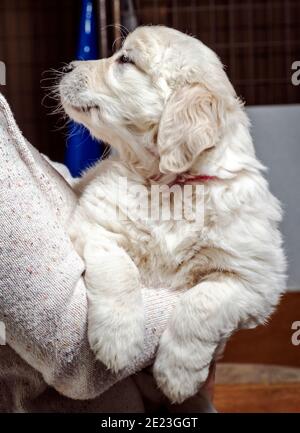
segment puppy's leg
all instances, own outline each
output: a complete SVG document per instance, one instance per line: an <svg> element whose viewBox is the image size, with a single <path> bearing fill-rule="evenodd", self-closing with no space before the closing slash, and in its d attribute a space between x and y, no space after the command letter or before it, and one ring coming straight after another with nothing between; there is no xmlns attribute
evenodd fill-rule
<svg viewBox="0 0 300 433"><path fill-rule="evenodd" d="M88 240L84 249L84 258L86 265L85 281L87 286L89 306L88 311L88 335L90 344L98 359L103 362L106 366L116 372L130 364L143 348L144 330L144 316L141 293L141 284L138 270L128 254L114 242L104 238L96 240Z"/></svg>
<svg viewBox="0 0 300 433"><path fill-rule="evenodd" d="M258 296L251 295L239 281L229 277L224 277L212 281L206 281L194 287L182 295L176 307L168 327L162 335L153 371L158 385L169 399L174 403L179 403L196 394L198 390L207 378L211 361L215 356L218 349L221 345L240 324L247 321L247 319L257 317L259 305L263 302Z"/></svg>

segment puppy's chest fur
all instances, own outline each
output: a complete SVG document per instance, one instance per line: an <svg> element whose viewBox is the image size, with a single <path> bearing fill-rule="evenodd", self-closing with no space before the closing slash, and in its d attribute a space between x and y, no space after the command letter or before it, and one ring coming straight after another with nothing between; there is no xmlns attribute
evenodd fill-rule
<svg viewBox="0 0 300 433"><path fill-rule="evenodd" d="M149 186L148 189L149 209L148 218L145 218L145 209L141 204L144 197L139 187L142 183L139 179L126 177L127 187L126 192L120 185L120 181L123 177L113 171L109 171L102 174L91 181L85 189L80 199L70 231L71 237L79 253L83 255L82 251L86 239L94 234L101 241L102 236L111 242L115 242L126 251L138 267L143 283L147 286L167 286L176 288L185 287L192 287L214 269L215 261L213 259L215 247L210 235L210 227L212 210L206 205L205 219L174 219L172 201L171 202L171 219L164 217L152 218L150 214L150 204L152 199Z"/></svg>

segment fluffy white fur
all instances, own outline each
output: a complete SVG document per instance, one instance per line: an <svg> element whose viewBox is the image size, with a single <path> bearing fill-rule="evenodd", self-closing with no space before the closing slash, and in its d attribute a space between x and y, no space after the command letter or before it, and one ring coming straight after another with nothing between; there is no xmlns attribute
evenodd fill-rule
<svg viewBox="0 0 300 433"><path fill-rule="evenodd" d="M121 50L108 59L72 63L72 71L65 75L60 84L61 99L65 110L70 117L86 126L94 136L108 142L117 149L119 156L101 162L85 174L78 187L81 195L70 229L70 235L79 253L85 259L89 304L89 341L97 357L115 372L127 365L143 348L143 308L140 290L142 285L169 285L177 289L186 288L162 337L154 365L154 375L159 386L172 402L180 402L196 393L207 376L210 363L233 331L242 327L252 327L264 322L276 305L285 287L285 261L278 224L282 218L280 204L268 189L268 183L262 175L264 168L255 155L246 114L215 53L196 39L169 28L153 26L139 28L127 37ZM127 177L129 185L146 185L149 189L154 177L160 183L172 183L179 173L216 176L217 180L205 183L205 223L203 228L195 221L167 221L135 220L121 221L114 217L113 204L116 198L119 177ZM129 197L129 207L136 208L136 196ZM121 196L120 209L125 205Z"/></svg>

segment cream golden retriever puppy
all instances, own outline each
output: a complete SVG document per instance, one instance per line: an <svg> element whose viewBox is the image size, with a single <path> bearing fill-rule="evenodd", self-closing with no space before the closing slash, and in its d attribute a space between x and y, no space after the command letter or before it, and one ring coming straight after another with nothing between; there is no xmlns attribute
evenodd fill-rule
<svg viewBox="0 0 300 433"><path fill-rule="evenodd" d="M278 224L282 218L280 204L270 192L263 174L264 168L256 158L249 130L248 118L215 53L198 40L172 29L159 26L139 27L127 37L121 50L108 59L72 63L69 71L62 78L59 90L64 109L71 118L87 127L92 135L110 143L119 154L99 163L85 174L79 184L80 198L70 229L70 235L78 252L85 259L89 306L89 340L97 358L114 371L125 368L143 348L144 317L141 293L141 286L169 286L176 290L184 289L160 342L153 370L158 385L171 401L180 402L196 393L207 376L210 363L230 335L240 327L250 328L264 322L276 305L285 287L285 260ZM204 218L202 224L198 219L152 218L141 217L139 186L149 191L152 185L163 185L182 189L187 185L203 187ZM125 195L118 194L120 178L126 180L128 187ZM119 216L129 210L127 219Z"/></svg>

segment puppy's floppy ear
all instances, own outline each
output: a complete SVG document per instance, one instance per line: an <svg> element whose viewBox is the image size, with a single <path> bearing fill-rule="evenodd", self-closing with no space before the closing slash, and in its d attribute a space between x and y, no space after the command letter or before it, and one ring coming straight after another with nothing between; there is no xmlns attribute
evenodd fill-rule
<svg viewBox="0 0 300 433"><path fill-rule="evenodd" d="M169 99L166 106L161 119L158 132L158 149L160 156L160 171L163 173L181 173L189 169L197 157L206 149L213 147L218 140L219 136L220 114L222 102L217 99L206 87L196 84L183 87L172 94Z"/></svg>

